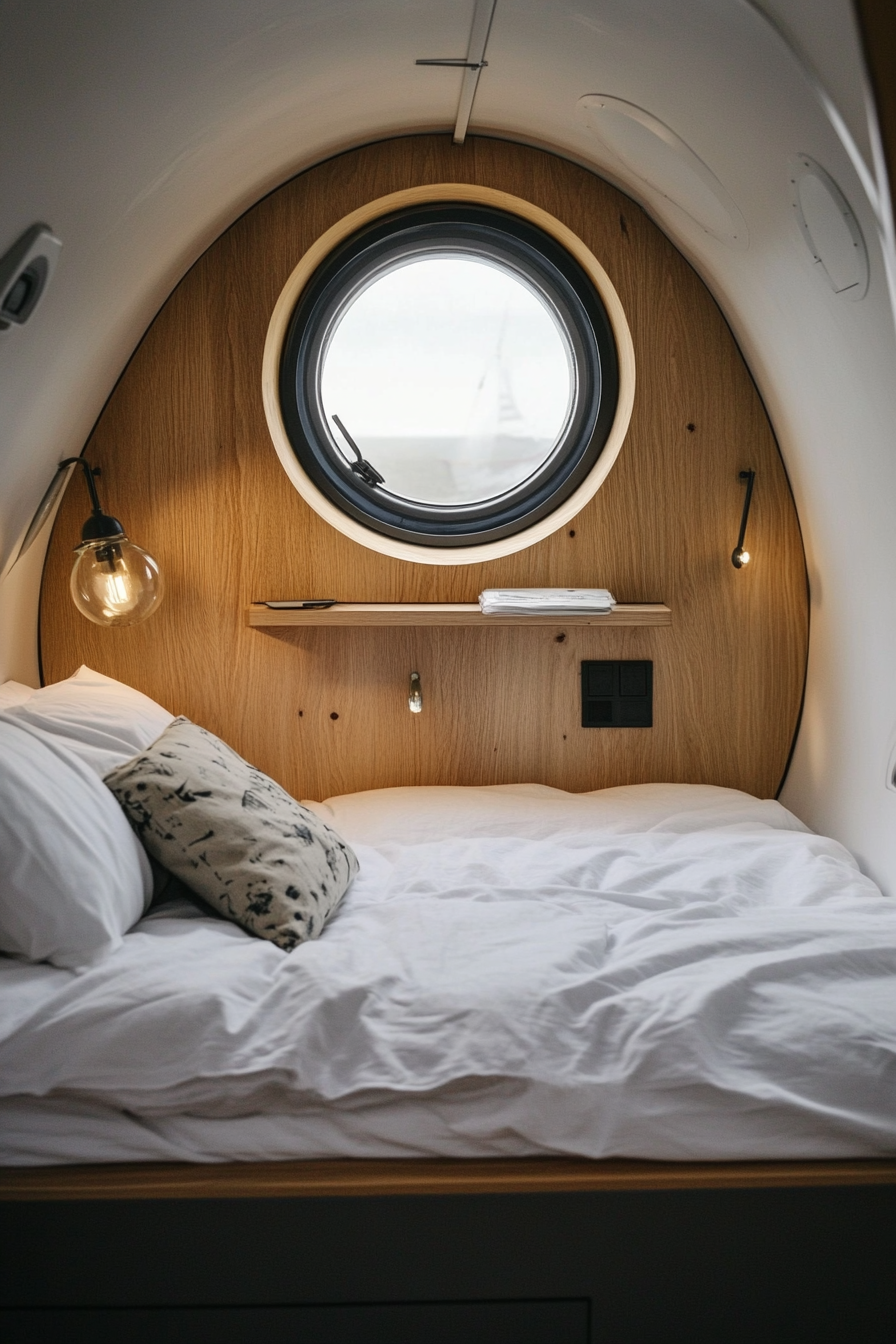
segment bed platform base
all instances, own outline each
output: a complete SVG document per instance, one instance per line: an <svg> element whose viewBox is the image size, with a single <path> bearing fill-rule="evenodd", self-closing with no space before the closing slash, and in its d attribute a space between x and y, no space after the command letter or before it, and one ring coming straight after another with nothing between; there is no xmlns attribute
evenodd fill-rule
<svg viewBox="0 0 896 1344"><path fill-rule="evenodd" d="M728 1189L896 1184L896 1160L705 1162L661 1162L617 1159L598 1161L546 1158L509 1160L334 1160L209 1164L152 1163L0 1169L0 1200L225 1199L487 1194L518 1194L604 1191Z"/></svg>
<svg viewBox="0 0 896 1344"><path fill-rule="evenodd" d="M2 1255L0 1334L6 1344L156 1344L540 1344L802 1344L866 1344L896 1340L896 1161L686 1163L535 1159L514 1161L329 1161L208 1165L133 1165L0 1171Z"/></svg>

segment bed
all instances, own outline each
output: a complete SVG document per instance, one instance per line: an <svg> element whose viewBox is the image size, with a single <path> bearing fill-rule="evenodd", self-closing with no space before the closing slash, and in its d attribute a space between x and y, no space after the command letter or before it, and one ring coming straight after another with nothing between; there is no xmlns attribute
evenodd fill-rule
<svg viewBox="0 0 896 1344"><path fill-rule="evenodd" d="M13 955L0 958L0 1164L9 1169L105 1163L194 1164L283 1163L355 1160L369 1176L372 1159L499 1159L636 1159L678 1164L887 1159L896 1156L896 910L837 842L814 835L779 803L712 786L652 784L575 795L533 784L484 788L386 789L303 804L352 846L360 867L322 933L287 952L223 917L182 887L161 892L101 954L77 969ZM70 680L77 697L125 697L105 721L84 726L84 711L7 689L0 724L56 737L54 750L81 750L81 765L94 776L151 740L171 716L151 702L134 715L134 694L84 669Z"/></svg>
<svg viewBox="0 0 896 1344"><path fill-rule="evenodd" d="M98 1161L230 1161L256 1158L569 1156L702 1160L875 1157L896 1154L896 910L837 843L814 835L778 803L710 786L640 785L580 795L530 784L484 788L389 789L306 803L354 847L361 867L323 933L288 952L232 923L184 890L152 904L114 948L80 971L5 956L0 966L0 1161L7 1165ZM104 769L115 753L91 744ZM73 680L83 694L92 673Z"/></svg>

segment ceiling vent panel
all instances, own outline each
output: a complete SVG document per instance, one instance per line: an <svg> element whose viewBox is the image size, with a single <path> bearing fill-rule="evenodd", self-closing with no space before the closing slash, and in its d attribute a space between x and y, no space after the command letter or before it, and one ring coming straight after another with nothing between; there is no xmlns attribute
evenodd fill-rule
<svg viewBox="0 0 896 1344"><path fill-rule="evenodd" d="M675 205L705 232L728 245L741 250L748 246L748 232L743 215L724 187L708 167L680 137L656 117L635 105L600 93L582 96L577 104L580 115L593 133L619 162L641 181Z"/></svg>
<svg viewBox="0 0 896 1344"><path fill-rule="evenodd" d="M824 169L807 155L797 154L789 164L793 208L798 226L817 270L838 296L854 301L862 300L867 292L869 280L869 266L867 250L859 224L851 208L836 183Z"/></svg>

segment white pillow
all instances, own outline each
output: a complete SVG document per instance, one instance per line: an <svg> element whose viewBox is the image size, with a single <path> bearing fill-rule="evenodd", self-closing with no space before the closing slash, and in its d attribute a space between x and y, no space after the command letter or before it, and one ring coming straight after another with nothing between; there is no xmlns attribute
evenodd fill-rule
<svg viewBox="0 0 896 1344"><path fill-rule="evenodd" d="M0 950L33 961L51 961L57 966L75 969L86 967L121 944L122 936L141 917L151 897L152 881L149 863L117 801L92 770L59 740L38 729L15 722L12 711L0 711Z"/></svg>
<svg viewBox="0 0 896 1344"><path fill-rule="evenodd" d="M374 845L391 843L421 844L459 837L519 837L542 840L575 835L602 836L656 831L686 833L707 829L761 823L774 829L807 830L800 821L774 800L760 800L737 790L708 785L654 783L613 787L579 795L539 784L484 786L438 786L398 787L332 797L321 803L302 800L351 843Z"/></svg>
<svg viewBox="0 0 896 1344"><path fill-rule="evenodd" d="M8 680L0 686L0 709L6 709L23 703L32 697L35 693L34 689L30 687L12 680Z"/></svg>
<svg viewBox="0 0 896 1344"><path fill-rule="evenodd" d="M32 692L26 702L17 705L8 712L19 723L50 733L89 766L100 778L153 743L173 721L174 716L147 696L116 680L83 666L68 679Z"/></svg>

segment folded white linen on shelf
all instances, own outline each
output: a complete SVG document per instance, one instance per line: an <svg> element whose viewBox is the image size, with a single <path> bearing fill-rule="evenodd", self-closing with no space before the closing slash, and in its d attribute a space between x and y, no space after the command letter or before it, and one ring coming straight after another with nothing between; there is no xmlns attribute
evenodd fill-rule
<svg viewBox="0 0 896 1344"><path fill-rule="evenodd" d="M484 590L479 597L480 608L484 614L554 614L563 615L608 613L615 605L615 599L607 589L563 588L519 588Z"/></svg>
<svg viewBox="0 0 896 1344"><path fill-rule="evenodd" d="M780 805L728 790L664 784L573 797L529 787L470 790L483 813L494 795L496 818L471 836L452 835L448 790L437 790L406 835L365 845L361 800L327 800L361 859L361 871L322 938L288 954L187 901L165 904L144 918L104 962L82 974L0 958L0 1163L180 1157L195 1160L267 1156L564 1154L692 1159L870 1156L896 1152L896 996L896 903L882 895L839 844L811 834ZM546 806L541 828L531 816L543 793ZM395 790L391 802L406 815L405 790ZM520 804L515 834L510 833L510 801ZM440 835L433 800L444 817Z"/></svg>

